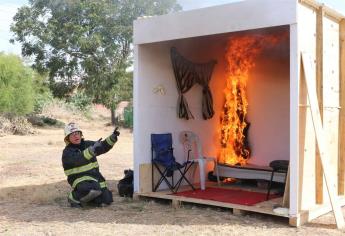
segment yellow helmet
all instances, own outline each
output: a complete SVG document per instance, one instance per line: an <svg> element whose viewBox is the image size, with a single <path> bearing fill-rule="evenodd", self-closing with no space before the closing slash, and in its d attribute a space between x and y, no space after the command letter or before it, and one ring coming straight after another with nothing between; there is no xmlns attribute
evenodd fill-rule
<svg viewBox="0 0 345 236"><path fill-rule="evenodd" d="M64 140L66 144L70 143L68 141L68 136L72 133L77 131L81 132L81 136L82 135L82 131L80 130L78 125L76 123L72 122L71 122L65 126L64 131L65 136Z"/></svg>

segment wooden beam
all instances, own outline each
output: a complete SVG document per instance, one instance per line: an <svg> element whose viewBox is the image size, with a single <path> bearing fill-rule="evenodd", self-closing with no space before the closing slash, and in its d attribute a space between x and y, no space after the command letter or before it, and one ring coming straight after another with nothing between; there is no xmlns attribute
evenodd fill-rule
<svg viewBox="0 0 345 236"><path fill-rule="evenodd" d="M286 182L285 185L283 198L282 203L282 207L289 208L289 201L290 185L290 167L289 165L287 174L286 178Z"/></svg>
<svg viewBox="0 0 345 236"><path fill-rule="evenodd" d="M304 224L308 222L308 211L301 211L301 213L297 215L299 216L294 217L290 217L289 219L289 223L290 225L295 227L299 227Z"/></svg>
<svg viewBox="0 0 345 236"><path fill-rule="evenodd" d="M172 201L172 207L175 209L177 209L181 208L182 202L178 200L174 199Z"/></svg>
<svg viewBox="0 0 345 236"><path fill-rule="evenodd" d="M340 95L339 100L340 98L340 103L339 126L339 150L338 173L338 195L345 195L345 18L340 23Z"/></svg>
<svg viewBox="0 0 345 236"><path fill-rule="evenodd" d="M139 186L139 193L151 192L152 190L152 164L150 163L146 163L144 164L140 164L139 167L139 177L140 181ZM155 174L156 177L159 174Z"/></svg>
<svg viewBox="0 0 345 236"><path fill-rule="evenodd" d="M316 80L317 94L317 98L319 102L319 108L320 112L321 120L323 120L323 60L323 29L324 7L320 6L317 11L316 32ZM323 204L323 172L319 152L317 147L316 149L315 172L315 198L317 204Z"/></svg>
<svg viewBox="0 0 345 236"><path fill-rule="evenodd" d="M331 176L332 170L329 161L330 160L325 141L325 134L323 128L317 101L316 87L314 82L316 78L315 77L315 73L313 73L313 63L308 54L302 52L302 71L304 72L306 85L308 93L308 97L311 107L312 119L319 150L321 163L324 171L324 174L327 191L329 196L336 223L338 228L344 228L345 224L344 221L344 217L342 213L341 205L337 199L336 185L334 180Z"/></svg>
<svg viewBox="0 0 345 236"><path fill-rule="evenodd" d="M299 2L310 7L315 10L319 9L322 5L324 7L325 15L330 18L334 20L339 22L340 21L345 17L344 15L328 7L323 4L316 2L318 1L312 0L299 0Z"/></svg>

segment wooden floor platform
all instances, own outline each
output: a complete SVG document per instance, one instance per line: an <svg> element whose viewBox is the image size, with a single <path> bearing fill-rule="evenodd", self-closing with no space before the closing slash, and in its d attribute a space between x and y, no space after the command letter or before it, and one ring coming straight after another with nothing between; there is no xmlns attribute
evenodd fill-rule
<svg viewBox="0 0 345 236"><path fill-rule="evenodd" d="M289 214L279 214L274 211L275 208L282 205L282 197L268 200L268 201L261 202L253 206L249 206L229 203L227 203L210 200L199 199L173 195L170 190L165 190L167 191L147 192L136 193L136 197L146 197L151 198L171 200L173 206L178 206L184 203L192 203L219 207L233 209L234 213L237 212L253 212L283 217L289 218ZM234 186L217 186L217 183L208 182L207 187L234 188L238 189L238 186L232 187ZM182 186L180 191L189 190L189 188ZM249 191L248 187L243 190ZM195 186L197 189L198 185ZM254 189L251 190L254 191Z"/></svg>

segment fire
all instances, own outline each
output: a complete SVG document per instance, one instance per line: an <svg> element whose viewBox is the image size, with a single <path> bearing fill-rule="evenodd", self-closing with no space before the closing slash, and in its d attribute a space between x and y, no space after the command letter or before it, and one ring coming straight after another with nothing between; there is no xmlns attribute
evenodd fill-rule
<svg viewBox="0 0 345 236"><path fill-rule="evenodd" d="M218 162L231 165L245 165L247 162L250 155L250 151L248 146L245 142L246 137L246 132L249 128L249 124L246 119L248 104L246 92L247 82L249 78L249 72L255 65L254 61L256 57L265 47L277 44L285 35L278 37L271 35L244 35L240 36L233 36L228 42L226 54L225 56L227 64L226 87L224 90L225 98L225 102L221 116L221 148Z"/></svg>
<svg viewBox="0 0 345 236"><path fill-rule="evenodd" d="M237 179L228 177L229 178L226 178L221 182L225 184L226 183L234 183L238 180Z"/></svg>

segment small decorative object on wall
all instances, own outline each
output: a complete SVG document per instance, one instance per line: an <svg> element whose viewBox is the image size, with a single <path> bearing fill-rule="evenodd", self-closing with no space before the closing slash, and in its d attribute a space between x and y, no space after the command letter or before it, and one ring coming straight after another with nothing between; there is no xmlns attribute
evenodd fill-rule
<svg viewBox="0 0 345 236"><path fill-rule="evenodd" d="M188 120L194 118L188 106L188 104L184 96L184 94L192 88L195 83L199 84L203 87L202 94L203 92L202 101L202 115L205 120L212 118L214 114L213 105L213 100L211 92L209 86L209 82L216 62L217 61L213 60L207 63L199 64L201 63L194 63L185 58L177 52L177 48L173 47L171 49L171 58L175 77L179 94L178 103L178 117Z"/></svg>
<svg viewBox="0 0 345 236"><path fill-rule="evenodd" d="M153 88L153 93L157 94L158 95L162 95L162 96L166 94L166 88L162 85L158 85Z"/></svg>

